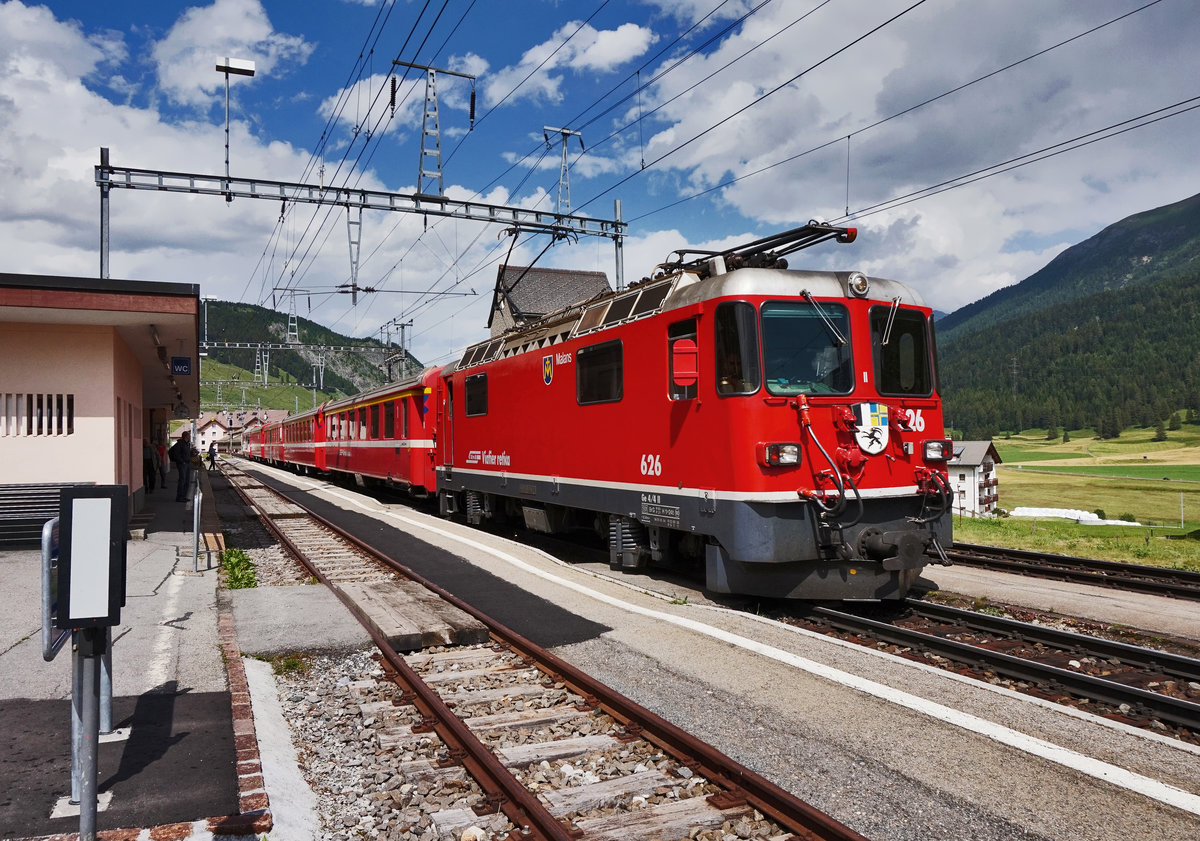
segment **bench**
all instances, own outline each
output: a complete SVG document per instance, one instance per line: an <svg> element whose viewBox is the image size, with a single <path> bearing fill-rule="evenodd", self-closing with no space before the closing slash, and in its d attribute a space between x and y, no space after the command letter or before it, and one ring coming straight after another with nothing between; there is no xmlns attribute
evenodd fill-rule
<svg viewBox="0 0 1200 841"><path fill-rule="evenodd" d="M58 516L60 511L60 495L62 488L91 486L95 483L46 483L42 484L0 484L0 546L39 545L44 523Z"/></svg>

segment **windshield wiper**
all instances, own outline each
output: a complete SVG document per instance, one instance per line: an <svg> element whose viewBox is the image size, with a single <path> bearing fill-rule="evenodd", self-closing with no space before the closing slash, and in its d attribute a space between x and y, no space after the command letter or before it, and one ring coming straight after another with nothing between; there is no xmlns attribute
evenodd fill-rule
<svg viewBox="0 0 1200 841"><path fill-rule="evenodd" d="M809 291L805 289L801 291L801 295L814 309L820 317L829 331L836 345L838 346L847 344L847 340L837 327L823 311L817 302Z"/></svg>
<svg viewBox="0 0 1200 841"><path fill-rule="evenodd" d="M893 298L886 323L881 343L882 346L886 346L889 342L890 336L898 310L900 301L900 297L898 296Z"/></svg>

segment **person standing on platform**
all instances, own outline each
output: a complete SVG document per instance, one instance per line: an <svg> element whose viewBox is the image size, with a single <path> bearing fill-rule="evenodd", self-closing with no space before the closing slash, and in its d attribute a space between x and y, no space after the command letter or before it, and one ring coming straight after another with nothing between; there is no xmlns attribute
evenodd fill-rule
<svg viewBox="0 0 1200 841"><path fill-rule="evenodd" d="M190 432L184 431L178 441L171 447L170 454L171 459L179 473L176 491L176 502L186 502L191 470L192 449L190 439Z"/></svg>
<svg viewBox="0 0 1200 841"><path fill-rule="evenodd" d="M154 490L158 473L157 453L155 449L148 440L144 438L142 455L143 461L144 485L146 493L150 493Z"/></svg>
<svg viewBox="0 0 1200 841"><path fill-rule="evenodd" d="M167 448L164 443L161 441L154 445L156 451L157 459L161 480L159 484L163 489L167 489L167 476L169 471L170 465Z"/></svg>

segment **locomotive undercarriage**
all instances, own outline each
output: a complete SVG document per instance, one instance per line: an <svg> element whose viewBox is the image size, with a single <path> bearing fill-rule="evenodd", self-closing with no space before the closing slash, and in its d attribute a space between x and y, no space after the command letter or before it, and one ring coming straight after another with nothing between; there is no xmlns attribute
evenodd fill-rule
<svg viewBox="0 0 1200 841"><path fill-rule="evenodd" d="M545 534L591 529L608 541L611 568L637 571L650 565L674 567L703 562L707 589L713 592L808 600L874 600L903 598L916 581L941 540L949 540L949 513L922 524L922 498L918 495L866 500L858 524L844 527L823 520L814 502L801 500L786 503L732 501L704 491L682 494L580 485L554 480L452 471L443 475L442 487L457 489L440 492L442 514L463 513L471 523L504 518Z"/></svg>

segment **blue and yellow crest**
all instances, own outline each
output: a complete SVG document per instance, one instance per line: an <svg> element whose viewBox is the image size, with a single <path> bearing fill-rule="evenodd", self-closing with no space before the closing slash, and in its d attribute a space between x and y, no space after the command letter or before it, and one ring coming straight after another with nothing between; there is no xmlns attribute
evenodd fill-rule
<svg viewBox="0 0 1200 841"><path fill-rule="evenodd" d="M554 367L554 359L553 354L543 356L543 380L546 385L550 385L553 379Z"/></svg>
<svg viewBox="0 0 1200 841"><path fill-rule="evenodd" d="M878 403L859 403L852 406L857 424L855 435L857 441L862 451L869 455L874 455L883 451L887 446L889 435L889 409L886 404Z"/></svg>

